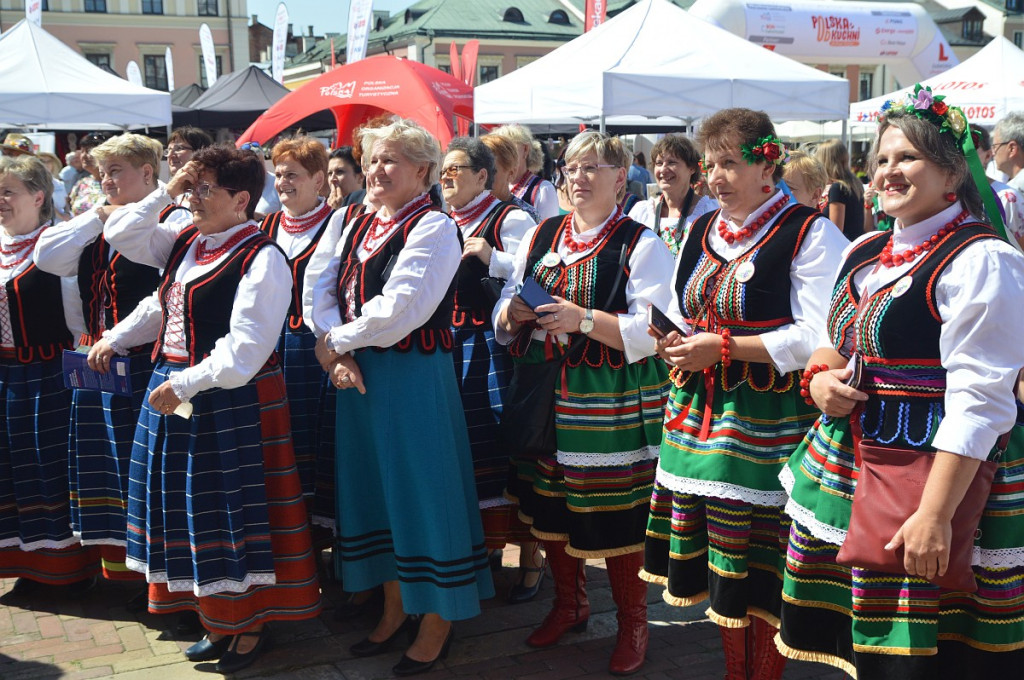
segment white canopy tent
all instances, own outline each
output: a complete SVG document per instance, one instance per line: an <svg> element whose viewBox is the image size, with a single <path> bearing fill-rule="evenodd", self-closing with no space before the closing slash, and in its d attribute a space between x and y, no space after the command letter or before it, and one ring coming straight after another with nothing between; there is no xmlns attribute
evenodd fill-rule
<svg viewBox="0 0 1024 680"><path fill-rule="evenodd" d="M925 80L922 84L931 87L934 94L946 95L948 103L961 107L970 122L987 126L993 125L1011 111L1024 110L1024 52L1004 37L999 36L974 55L960 64L941 74ZM901 90L879 97L854 103L850 107L850 120L856 122L877 120L881 106L890 99L901 100L914 91L912 85Z"/></svg>
<svg viewBox="0 0 1024 680"><path fill-rule="evenodd" d="M171 125L171 94L134 85L97 67L58 39L30 21L23 20L0 36L0 126L46 129L114 129Z"/></svg>
<svg viewBox="0 0 1024 680"><path fill-rule="evenodd" d="M529 125L596 123L614 125L654 125L677 126L728 107L743 106L764 110L775 120L837 120L846 119L850 95L847 81L780 56L693 16L664 0L645 0L534 62L475 89L474 116L478 123L518 122Z"/></svg>

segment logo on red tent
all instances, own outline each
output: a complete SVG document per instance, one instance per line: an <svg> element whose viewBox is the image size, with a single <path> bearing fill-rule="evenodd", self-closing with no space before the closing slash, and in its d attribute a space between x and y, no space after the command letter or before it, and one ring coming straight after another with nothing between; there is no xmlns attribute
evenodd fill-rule
<svg viewBox="0 0 1024 680"><path fill-rule="evenodd" d="M351 81L346 83L335 83L329 86L320 88L320 94L324 97L336 97L342 99L352 98L354 95L357 81Z"/></svg>

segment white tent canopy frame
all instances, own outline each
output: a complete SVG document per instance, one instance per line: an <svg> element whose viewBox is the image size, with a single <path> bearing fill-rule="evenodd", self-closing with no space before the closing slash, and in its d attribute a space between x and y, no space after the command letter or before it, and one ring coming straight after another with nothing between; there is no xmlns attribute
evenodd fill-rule
<svg viewBox="0 0 1024 680"><path fill-rule="evenodd" d="M528 125L556 125L588 123L647 126L653 125L678 126L737 105L763 110L774 120L843 120L848 116L849 86L847 81L780 56L693 16L664 0L645 0L536 61L475 89L475 119L479 124L517 122Z"/></svg>
<svg viewBox="0 0 1024 680"><path fill-rule="evenodd" d="M23 20L0 36L0 126L55 130L94 129L119 129L171 125L170 94L132 84L95 66L80 54L34 23Z"/></svg>

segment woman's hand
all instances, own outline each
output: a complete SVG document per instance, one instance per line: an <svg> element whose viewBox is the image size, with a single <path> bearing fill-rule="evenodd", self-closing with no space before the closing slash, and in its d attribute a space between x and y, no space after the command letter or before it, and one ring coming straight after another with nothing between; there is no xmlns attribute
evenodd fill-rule
<svg viewBox="0 0 1024 680"><path fill-rule="evenodd" d="M355 358L346 354L338 357L330 368L329 373L332 384L339 389L346 389L354 387L361 394L366 394L366 390L362 375Z"/></svg>
<svg viewBox="0 0 1024 680"><path fill-rule="evenodd" d="M182 402L174 392L169 381L166 381L151 391L148 401L153 408L166 415L171 415Z"/></svg>
<svg viewBox="0 0 1024 680"><path fill-rule="evenodd" d="M465 241L463 260L474 256L479 258L485 265L489 265L492 251L492 247L487 242L484 238L476 237L469 237Z"/></svg>
<svg viewBox="0 0 1024 680"><path fill-rule="evenodd" d="M110 369L110 363L111 359L115 353L109 341L102 339L92 346L87 356L87 363L90 368L102 374L108 373Z"/></svg>
<svg viewBox="0 0 1024 680"><path fill-rule="evenodd" d="M908 575L921 577L930 580L937 575L941 576L945 574L949 563L952 535L951 521L928 513L919 509L909 517L885 547L886 550L895 550L904 545L904 569Z"/></svg>
<svg viewBox="0 0 1024 680"><path fill-rule="evenodd" d="M99 218L104 225L109 217L116 211L122 208L124 206L105 204L94 208L95 213Z"/></svg>
<svg viewBox="0 0 1024 680"><path fill-rule="evenodd" d="M315 348L315 354L316 358L325 372L330 373L333 365L341 356L332 348L328 346L327 341L329 334L324 334L317 342Z"/></svg>
<svg viewBox="0 0 1024 680"><path fill-rule="evenodd" d="M580 324L585 317L586 309L557 296L552 296L556 302L538 306L535 311L540 314L550 312L537 317L537 323L544 330L550 334L555 335L567 333L579 332Z"/></svg>
<svg viewBox="0 0 1024 680"><path fill-rule="evenodd" d="M170 180L166 186L166 191L171 198L176 198L187 191L193 190L198 183L201 165L194 161L188 161Z"/></svg>
<svg viewBox="0 0 1024 680"><path fill-rule="evenodd" d="M831 417L844 417L849 415L858 404L867 400L868 395L844 383L852 376L852 369L847 368L819 372L812 376L809 389L815 405L825 414Z"/></svg>
<svg viewBox="0 0 1024 680"><path fill-rule="evenodd" d="M671 331L667 336L663 336L652 327L648 327L648 334L656 339L656 352L659 357L672 365L672 359L666 350L669 348L677 346L682 340L682 336L675 331Z"/></svg>
<svg viewBox="0 0 1024 680"><path fill-rule="evenodd" d="M718 363L722 357L722 336L714 333L697 333L686 338L681 338L673 331L668 337L676 336L678 340L673 344L664 346L659 353L667 362L683 370L691 372L697 372Z"/></svg>
<svg viewBox="0 0 1024 680"><path fill-rule="evenodd" d="M337 210L341 208L346 197L339 186L331 186L330 192L327 198L327 202L333 210Z"/></svg>

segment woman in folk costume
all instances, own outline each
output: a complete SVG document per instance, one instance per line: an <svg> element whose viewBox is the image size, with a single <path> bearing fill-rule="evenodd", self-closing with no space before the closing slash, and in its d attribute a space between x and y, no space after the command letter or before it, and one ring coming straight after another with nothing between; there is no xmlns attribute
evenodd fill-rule
<svg viewBox="0 0 1024 680"><path fill-rule="evenodd" d="M156 189L162 145L148 137L128 133L111 138L90 151L99 166L100 180L107 202L42 232L35 250L37 267L52 274L76 278L85 330L78 342L84 349L92 346L104 332L126 318L142 300L152 294L161 278L158 268L134 263L109 245L102 236L103 224L114 210L143 199ZM84 545L98 545L103 558L104 576L109 579L138 580L143 577L125 568L126 522L128 471L134 435L145 390L153 369L151 342L129 349L132 395L126 396L80 388L73 391L69 446L72 528ZM188 215L186 208L175 211Z"/></svg>
<svg viewBox="0 0 1024 680"><path fill-rule="evenodd" d="M274 352L287 312L291 288L279 283L291 280L286 257L252 219L266 175L260 159L226 146L204 148L185 166L194 224L176 236L159 229L147 231L154 251L165 251L165 271L158 289L91 349L88 361L98 370L106 370L113 354L154 340L156 364L136 433L130 473L128 520L128 567L147 574L151 612L197 610L208 635L184 652L189 661L218 659L217 671L234 672L250 665L266 646L268 621L308 619L319 614L320 598L301 489L292 449L284 381Z"/></svg>
<svg viewBox="0 0 1024 680"><path fill-rule="evenodd" d="M847 248L835 282L825 341L808 362L808 395L823 413L781 475L790 496L786 509L793 518L785 574L780 647L788 657L825 662L863 680L879 678L989 678L1018 676L1024 663L1024 440L1013 395L1024 352L1017 338L1024 334L1024 258L982 221L987 213L998 225L998 206L977 161L964 113L918 85L909 101L889 102L883 109L874 149L873 185L878 188L883 210L896 219L892 230L864 235ZM934 457L919 503L902 527L877 542L905 552L891 573L836 563L839 549L854 532L850 515L862 503L859 486L865 480L861 445L876 444ZM973 547L975 592L942 588L930 582L947 571L953 542L951 519L984 460L999 460ZM858 389L846 384L853 372L852 361L863 367ZM997 452L1012 430L1009 447L1000 459ZM867 517L876 517L881 508L872 503Z"/></svg>
<svg viewBox="0 0 1024 680"><path fill-rule="evenodd" d="M510 190L513 196L529 204L536 210L537 220L542 221L559 214L557 195L553 184L532 172L529 168L529 164L534 142L533 136L527 128L517 123L500 127L491 133L507 138L517 146L519 163L514 173L510 178Z"/></svg>
<svg viewBox="0 0 1024 680"><path fill-rule="evenodd" d="M674 331L659 341L660 353L674 368L648 529L643 579L667 586L663 598L672 605L685 606L709 600L708 615L721 629L728 680L750 678L778 679L784 666L773 641L778 620L787 518L781 513L786 497L776 476L813 422L813 410L800 397L799 373L816 344L826 309L826 292L835 271L844 241L841 233L815 210L793 203L777 187L786 153L765 113L748 109L726 109L706 119L699 133L708 185L722 207L701 217L692 226L677 258L669 315L688 335L682 338Z"/></svg>
<svg viewBox="0 0 1024 680"><path fill-rule="evenodd" d="M430 190L437 183L441 154L437 140L414 122L399 119L379 128L363 129L361 138L368 196L382 207L349 223L315 289L312 322L319 336L317 354L339 392L337 406L338 547L335 555L347 589L356 593L383 584L385 599L383 616L368 637L350 648L356 657L383 654L403 632L414 631L414 617L422 614L415 640L392 670L397 676L425 672L447 654L453 635L453 621L471 618L480 612L479 600L493 596L476 495L466 425L450 354L453 348L451 327L456 275L463 252L459 229L449 217L438 211ZM416 396L410 400L403 386Z"/></svg>
<svg viewBox="0 0 1024 680"><path fill-rule="evenodd" d="M99 557L94 548L82 546L72 531L69 501L68 448L71 392L63 387L61 352L73 346L72 329L80 330L81 309L76 307L75 281L44 272L33 262L33 249L42 233L52 222L52 179L44 164L32 155L0 158L0 424L0 577L17 579L12 590L3 597L4 605L24 601L39 584L89 586L99 570Z"/></svg>
<svg viewBox="0 0 1024 680"><path fill-rule="evenodd" d="M544 621L526 640L531 647L554 646L568 631L584 629L590 612L585 586L585 559L605 558L617 609L618 637L608 670L615 674L632 674L642 667L647 646L646 585L639 578L647 510L659 442L666 384L665 364L653 357L655 345L648 333L648 305L667 307L672 256L652 231L623 215L615 200L625 181L630 156L619 140L597 132L577 134L566 150L564 171L575 211L546 221L526 234L515 258L515 269L496 309L495 332L519 363L536 364L568 352L555 392L554 410L557 454L536 459L513 458L507 494L521 505L521 514L543 544L555 581L555 604ZM515 293L526 278L532 278L554 297L555 302L532 309Z"/></svg>

